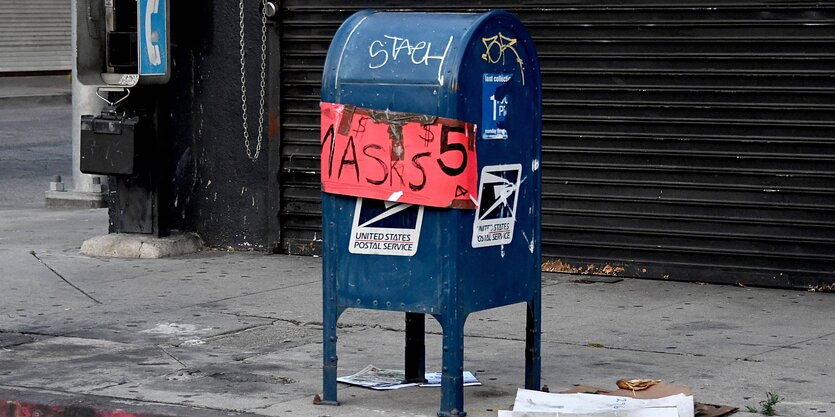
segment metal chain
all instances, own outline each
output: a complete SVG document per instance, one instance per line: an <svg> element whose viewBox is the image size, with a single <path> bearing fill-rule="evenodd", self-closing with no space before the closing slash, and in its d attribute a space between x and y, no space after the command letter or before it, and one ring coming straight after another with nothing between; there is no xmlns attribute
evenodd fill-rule
<svg viewBox="0 0 835 417"><path fill-rule="evenodd" d="M261 49L260 82L258 132L256 148L254 154L251 151L249 139L249 130L247 114L247 95L245 73L245 46L244 23L244 0L240 0L239 5L240 37L240 54L241 58L240 62L241 82L241 102L243 134L247 157L253 161L257 160L259 156L262 144L263 131L265 84L266 60L266 24L267 18L262 9L261 28ZM266 7L267 0L262 0L262 6Z"/></svg>

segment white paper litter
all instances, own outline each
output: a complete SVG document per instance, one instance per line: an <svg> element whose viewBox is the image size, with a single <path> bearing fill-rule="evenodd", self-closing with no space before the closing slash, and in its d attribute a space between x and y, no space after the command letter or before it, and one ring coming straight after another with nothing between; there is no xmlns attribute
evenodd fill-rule
<svg viewBox="0 0 835 417"><path fill-rule="evenodd" d="M433 373L425 373L425 378L428 382L419 385L422 387L441 387L442 372L435 372ZM473 373L469 371L463 371L463 386L476 386L483 385L477 379Z"/></svg>
<svg viewBox="0 0 835 417"><path fill-rule="evenodd" d="M441 372L425 373L425 378L427 382L423 384L404 382L405 378L405 370L392 370L380 369L373 365L368 365L357 373L347 376L337 378L338 382L355 385L377 390L390 390L413 386L430 387L437 387L441 386ZM482 385L471 371L464 371L463 375L464 379L464 386Z"/></svg>
<svg viewBox="0 0 835 417"><path fill-rule="evenodd" d="M656 399L639 399L615 396L594 394L561 394L519 389L515 401L513 411L499 411L499 417L566 417L571 416L594 417L695 417L693 396L678 394Z"/></svg>

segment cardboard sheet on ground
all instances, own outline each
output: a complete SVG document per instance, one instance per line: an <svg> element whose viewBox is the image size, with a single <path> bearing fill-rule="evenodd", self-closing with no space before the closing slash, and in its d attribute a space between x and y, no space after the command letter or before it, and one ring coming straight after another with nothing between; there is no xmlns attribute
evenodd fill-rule
<svg viewBox="0 0 835 417"><path fill-rule="evenodd" d="M587 394L583 393L557 394L529 390L518 389L513 411L503 411L499 413L499 417L556 417L581 415L585 417L694 417L694 402L692 395L677 394L655 399L641 399L609 395Z"/></svg>
<svg viewBox="0 0 835 417"><path fill-rule="evenodd" d="M642 390L614 389L615 390L587 385L579 385L559 393L566 394L578 393L610 395L643 399L653 399L665 397L677 394L692 395L692 391L689 387L665 383L661 382Z"/></svg>
<svg viewBox="0 0 835 417"><path fill-rule="evenodd" d="M423 384L404 382L405 378L405 370L389 370L377 368L373 365L369 365L356 373L348 376L336 378L338 382L365 387L376 390L390 390L413 386L430 387L437 387L441 386L441 372L425 373L424 378L428 381ZM472 372L468 371L463 371L464 386L482 385Z"/></svg>

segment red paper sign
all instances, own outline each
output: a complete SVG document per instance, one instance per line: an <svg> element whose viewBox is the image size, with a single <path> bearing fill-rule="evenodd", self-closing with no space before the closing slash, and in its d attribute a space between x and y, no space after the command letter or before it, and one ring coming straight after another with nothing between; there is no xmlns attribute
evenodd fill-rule
<svg viewBox="0 0 835 417"><path fill-rule="evenodd" d="M324 192L437 207L474 208L477 200L477 165L475 149L476 125L461 121L417 114L374 110L323 102L321 106L321 175Z"/></svg>

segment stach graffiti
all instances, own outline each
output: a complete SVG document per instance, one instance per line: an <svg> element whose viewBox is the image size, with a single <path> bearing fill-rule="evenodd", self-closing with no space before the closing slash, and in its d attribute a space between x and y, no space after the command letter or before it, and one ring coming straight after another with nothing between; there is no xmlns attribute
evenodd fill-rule
<svg viewBox="0 0 835 417"><path fill-rule="evenodd" d="M322 102L321 107L321 171L323 190L330 193L438 207L474 208L477 200L477 168L475 148L476 125L470 123L426 115L365 109L352 106Z"/></svg>
<svg viewBox="0 0 835 417"><path fill-rule="evenodd" d="M83 406L63 406L36 404L14 401L0 400L0 417L153 417L153 416L142 414L137 414L123 410L98 410L91 407Z"/></svg>

